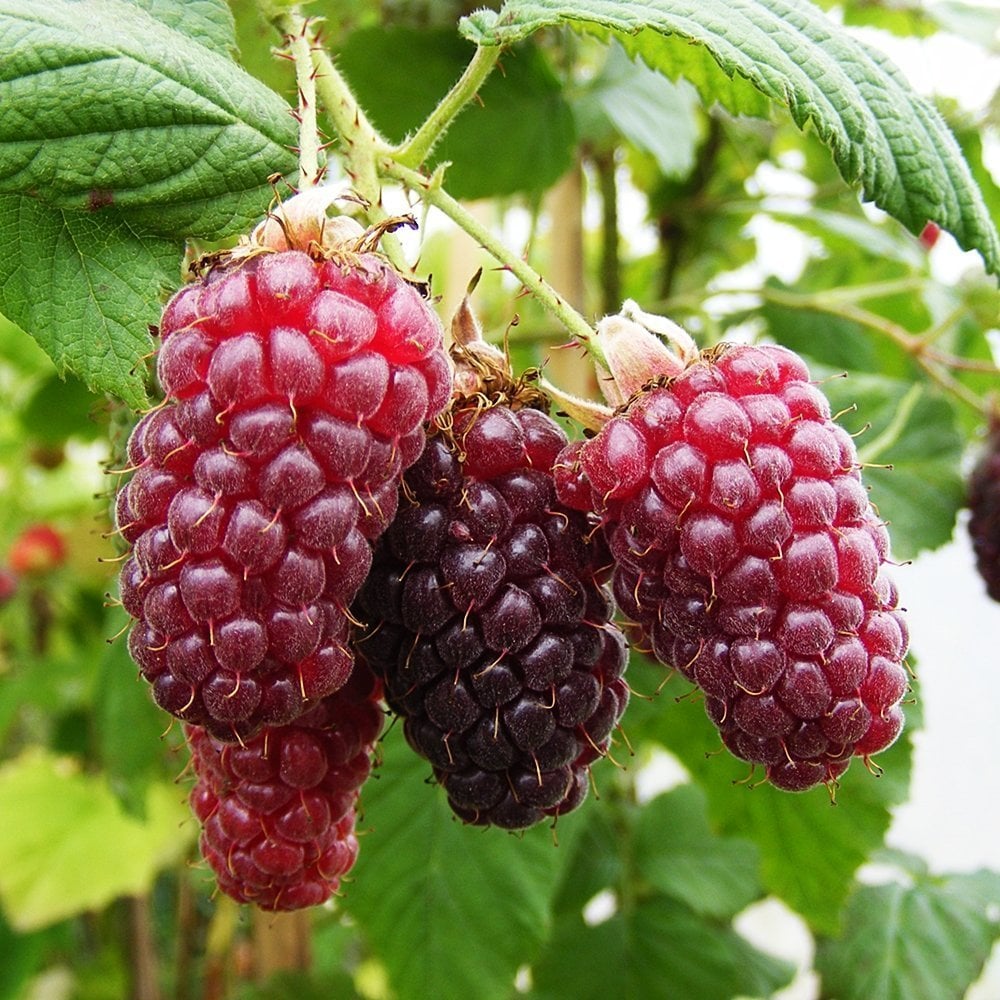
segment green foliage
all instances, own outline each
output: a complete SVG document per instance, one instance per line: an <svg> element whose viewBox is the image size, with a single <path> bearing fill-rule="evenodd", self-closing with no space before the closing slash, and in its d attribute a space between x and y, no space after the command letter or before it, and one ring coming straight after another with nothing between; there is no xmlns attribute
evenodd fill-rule
<svg viewBox="0 0 1000 1000"><path fill-rule="evenodd" d="M21 195L0 195L0 305L5 315L32 334L54 362L59 373L74 372L95 392L109 392L137 410L148 402L140 360L152 351L148 327L159 319L162 291L175 284L180 243L143 232L118 212L106 211L95 215L64 210Z"/></svg>
<svg viewBox="0 0 1000 1000"><path fill-rule="evenodd" d="M1000 906L1000 877L994 872L980 870L969 874L938 876L909 872L907 881L859 887L849 901L844 913L844 929L837 938L820 941L816 966L821 976L825 994L848 1000L902 997L913 1000L959 1000L980 974L1000 930L997 911Z"/></svg>
<svg viewBox="0 0 1000 1000"><path fill-rule="evenodd" d="M834 805L828 790L821 786L793 796L765 784L754 783L750 766L724 753L717 732L698 703L692 703L692 685L676 675L664 684L662 668L633 655L630 667L630 683L640 693L662 689L653 700L633 699L624 724L631 742L651 740L675 754L707 797L709 819L718 833L751 841L760 856L760 878L765 889L785 901L816 929L832 932L838 925L840 909L849 892L854 873L882 841L889 826L892 807L905 800L908 791L911 753L910 733L919 726L919 706L908 706L908 730L893 748L878 757L882 777L870 775L861 761L855 761L841 780Z"/></svg>
<svg viewBox="0 0 1000 1000"><path fill-rule="evenodd" d="M133 224L167 236L192 235L214 238L239 231L258 215L272 172L294 177L295 161L287 148L295 143L295 129L284 102L218 51L226 24L211 15L219 5L157 2L148 5L156 16L125 0L95 0L84 7L64 0L28 7L18 2L0 4L0 32L6 56L0 103L18 113L6 116L0 130L0 193L28 193L56 209L97 214L113 203Z"/></svg>
<svg viewBox="0 0 1000 1000"><path fill-rule="evenodd" d="M540 193L552 185L571 165L575 138L572 115L561 88L543 52L529 42L516 47L503 56L503 70L488 79L480 91L478 103L463 112L442 139L427 167L447 163L447 189L456 197L474 199L521 193ZM399 27L371 27L352 32L338 51L338 63L376 126L392 141L402 141L434 108L439 98L460 76L471 54L470 47L451 31L430 31ZM421 66L419 74L412 72L415 62Z"/></svg>
<svg viewBox="0 0 1000 1000"><path fill-rule="evenodd" d="M36 929L83 910L103 907L119 895L146 893L160 868L181 858L195 832L185 804L171 784L151 785L146 803L147 821L127 817L102 778L83 773L74 761L33 750L0 767L0 796L6 816L17 816L17 823L5 823L0 831L0 901L12 925L21 930Z"/></svg>
<svg viewBox="0 0 1000 1000"><path fill-rule="evenodd" d="M96 467L122 446L135 409L147 406L149 327L181 277L184 240L227 240L259 219L271 200L270 174L296 178L295 74L270 51L283 40L270 19L296 9L288 2L149 0L31 3L0 0L0 40L7 55L0 85L0 299L0 553L26 522L51 519L70 540L70 563L42 579L21 581L0 617L0 1000L23 1000L39 970L71 970L73 993L86 1000L137 993L136 930L119 895L140 894L152 917L147 953L159 951L163 995L201 990L245 1000L330 996L352 998L767 997L790 981L793 969L740 934L744 911L770 895L792 907L812 932L823 996L877 1000L961 997L999 936L1000 875L938 875L917 859L888 857L904 869L898 884L859 884L866 861L883 860L893 809L906 800L921 704L906 704L906 733L869 771L857 759L837 787L792 796L755 783L748 766L727 755L691 686L635 653L628 676L635 695L609 761L597 763L591 800L555 825L515 835L461 825L396 725L382 742L382 763L363 790L359 861L333 904L310 913L311 971L251 970L257 936L272 933L215 892L207 871L186 866L197 830L188 809L180 726L169 728L128 656L114 593L110 511ZM473 299L494 334L507 330L517 369L540 363L558 385L569 371L596 396L587 361L548 348L569 338L543 295L519 299L509 272L523 254L559 295L572 291L572 224L583 224L583 308L622 295L686 323L705 347L734 332L800 350L856 443L897 559L946 543L963 502L963 471L997 375L988 338L1000 305L996 285L971 266L959 281L941 281L916 233L933 218L997 270L999 190L984 161L984 117L920 100L890 64L803 0L572 0L513 0L474 14L459 0L316 1L304 11L323 20L324 44L378 133L334 132L329 99L319 101L328 177L390 188L403 166L421 171L404 183L414 210L436 204L470 228L443 197L493 200L473 210L507 241ZM993 32L997 13L971 5L846 2L843 20L922 37L941 24L976 41ZM399 152L467 70L501 43L500 62L473 99L466 90L423 165ZM419 275L462 288L475 265L441 228L423 226ZM801 272L769 274L761 222L805 243ZM587 208L561 200L578 218L556 218L547 194L570 167L581 166ZM640 792L664 751L683 768L682 783L646 800ZM355 155L358 135L371 141L370 160ZM854 186L889 214L863 209Z"/></svg>
<svg viewBox="0 0 1000 1000"><path fill-rule="evenodd" d="M406 746L398 726L383 739L383 760L375 778L364 788L364 829L369 829L343 905L359 925L370 947L387 968L395 993L399 998L506 997L518 968L538 950L548 931L550 902L560 874L570 855L578 818L571 816L558 824L558 846L552 831L543 826L517 836L495 829L485 830L463 825L451 814L442 791L428 782L429 767ZM382 887L376 894L365 888L373 883Z"/></svg>
<svg viewBox="0 0 1000 1000"><path fill-rule="evenodd" d="M812 127L829 147L843 178L917 234L930 219L954 234L963 248L980 250L991 272L1000 270L1000 240L952 134L932 106L913 93L897 68L883 55L835 28L816 8L802 0L752 0L735 13L728 2L674 3L669 0L623 0L610 4L592 0L564 3L559 0L507 0L498 15L485 11L463 20L464 34L481 45L509 44L551 25L586 21L630 35L646 29L706 48L730 80L739 75L772 101L787 107L799 128ZM707 102L716 98L711 90L702 94Z"/></svg>
<svg viewBox="0 0 1000 1000"><path fill-rule="evenodd" d="M581 138L596 149L614 147L618 136L629 141L635 148L651 155L661 173L668 178L686 177L693 168L701 127L696 96L689 86L677 84L641 63L630 60L620 45L613 43L608 49L607 59L600 72L582 90L572 104Z"/></svg>

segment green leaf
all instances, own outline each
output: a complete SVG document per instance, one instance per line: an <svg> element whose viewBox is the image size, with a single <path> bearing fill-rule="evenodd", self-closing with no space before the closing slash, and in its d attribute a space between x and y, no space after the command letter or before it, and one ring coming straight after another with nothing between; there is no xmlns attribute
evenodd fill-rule
<svg viewBox="0 0 1000 1000"><path fill-rule="evenodd" d="M125 0L92 0L84 5L64 0L26 6L16 0L0 0L0 44L6 56L0 79L0 105L11 110L0 123L0 193L28 193L60 209L102 213L110 204L127 211L132 223L163 234L217 238L244 229L264 212L270 196L269 175L279 171L292 179L297 165L289 147L296 145L296 130L286 103L217 50L222 39L218 26L207 29L216 5L198 8L192 19L174 3L154 2L158 19Z"/></svg>
<svg viewBox="0 0 1000 1000"><path fill-rule="evenodd" d="M44 931L30 934L16 933L8 924L0 911L0 954L4 959L0 966L0 1000L22 1000L25 995L25 984L41 963L43 959L47 935Z"/></svg>
<svg viewBox="0 0 1000 1000"><path fill-rule="evenodd" d="M105 429L96 419L95 412L97 407L104 404L104 400L94 395L77 379L71 376L61 378L53 374L38 385L19 413L25 439L49 446L62 445L67 439L92 440L104 437Z"/></svg>
<svg viewBox="0 0 1000 1000"><path fill-rule="evenodd" d="M705 920L682 903L665 896L653 895L625 908L595 926L588 926L579 913L560 918L542 960L532 969L535 988L531 997L548 1000L571 996L579 1000L601 1000L608 997L682 997L686 1000L719 1000L736 996L767 996L789 982L794 970L786 963L759 952L729 926Z"/></svg>
<svg viewBox="0 0 1000 1000"><path fill-rule="evenodd" d="M42 751L29 751L0 768L0 809L7 820L0 827L0 901L11 924L20 931L33 930L75 914L103 907L119 895L148 892L157 871L179 860L194 837L195 826L176 786L166 782L149 787L146 823L126 816L105 782L98 776L82 773L71 759L56 757Z"/></svg>
<svg viewBox="0 0 1000 1000"><path fill-rule="evenodd" d="M819 941L816 964L823 981L823 994L843 1000L959 1000L979 976L1000 931L996 913L1000 903L1000 873L982 870L970 874L916 879L912 885L892 884L859 888L846 906L844 932L836 939Z"/></svg>
<svg viewBox="0 0 1000 1000"><path fill-rule="evenodd" d="M570 857L577 816L559 819L557 847L552 830L546 824L516 836L500 830L466 827L451 814L442 789L428 783L429 766L408 749L397 726L384 740L384 763L363 793L365 839L342 905L360 925L370 947L387 970L397 998L507 998L518 968L538 950L548 929L550 902L563 866Z"/></svg>
<svg viewBox="0 0 1000 1000"><path fill-rule="evenodd" d="M641 808L635 828L635 852L637 865L651 885L664 894L685 903L698 915L720 918L731 918L760 896L758 873L759 858L755 846L743 838L718 838L711 830L706 813L706 799L703 791L694 785L685 785L657 797Z"/></svg>
<svg viewBox="0 0 1000 1000"><path fill-rule="evenodd" d="M53 361L59 373L74 372L96 393L110 392L135 409L144 407L147 398L143 376L137 362L153 349L147 327L159 320L161 292L177 283L182 248L178 243L142 233L121 215L109 211L94 215L51 208L33 199L15 195L0 195L0 310L36 339Z"/></svg>
<svg viewBox="0 0 1000 1000"><path fill-rule="evenodd" d="M571 166L575 137L572 112L543 53L533 44L519 46L503 56L501 68L485 81L476 101L459 116L436 148L429 166L448 163L445 185L454 197L473 199L545 191ZM376 126L391 140L400 141L420 124L463 71L471 55L470 47L450 31L427 31L398 27L378 27L354 31L338 51L338 64Z"/></svg>
<svg viewBox="0 0 1000 1000"><path fill-rule="evenodd" d="M718 835L748 839L757 846L761 862L759 874L765 889L785 901L816 929L835 932L855 871L882 842L891 821L891 809L907 797L912 753L910 735L920 722L920 704L906 706L907 729L896 745L878 756L877 762L884 770L880 777L869 774L861 760L855 760L840 782L834 805L826 788L821 786L800 794L785 793L768 785L750 783L750 766L720 750L722 742L700 703L692 700L690 683L674 676L654 700L632 699L625 722L630 740L653 739L676 755L706 795L710 820ZM637 691L654 691L663 681L664 669L633 654L630 665L630 682Z"/></svg>
<svg viewBox="0 0 1000 1000"><path fill-rule="evenodd" d="M917 234L930 219L952 233L965 249L979 249L990 272L1000 273L1000 239L955 139L934 107L916 93L887 57L851 36L806 0L629 0L574 0L507 0L498 15L484 10L460 22L464 35L482 45L511 44L542 28L567 23L588 23L634 36L644 31L675 37L686 46L704 47L729 79L742 77L768 99L787 107L800 129L813 128L829 148L844 179ZM711 102L715 95L702 90L703 99Z"/></svg>
<svg viewBox="0 0 1000 1000"><path fill-rule="evenodd" d="M601 143L605 134L613 131L630 142L638 149L652 154L662 175L675 178L688 176L694 164L700 129L696 96L689 86L674 83L641 63L630 60L620 45L612 43L602 70L572 103L581 136Z"/></svg>

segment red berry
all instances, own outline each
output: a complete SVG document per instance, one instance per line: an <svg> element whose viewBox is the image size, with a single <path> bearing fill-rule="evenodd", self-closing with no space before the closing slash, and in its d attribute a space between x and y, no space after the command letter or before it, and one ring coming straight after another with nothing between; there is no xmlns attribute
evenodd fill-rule
<svg viewBox="0 0 1000 1000"><path fill-rule="evenodd" d="M622 675L627 657L624 637L610 621L613 606L598 580L607 557L589 519L556 502L552 465L566 438L561 429L540 411L498 405L485 409L459 403L452 415L451 432L432 436L422 457L404 477L399 514L377 547L372 571L356 605L357 615L371 624L357 647L385 681L388 704L402 719L409 744L430 762L455 814L469 823L519 829L578 807L586 795L588 766L605 752L629 697Z"/></svg>
<svg viewBox="0 0 1000 1000"><path fill-rule="evenodd" d="M560 487L580 507L580 477L589 481L592 503L601 516L614 560L614 589L620 606L655 655L706 691L706 708L733 754L764 766L772 783L793 791L838 778L852 755L868 756L890 744L903 726L898 706L908 684L902 663L908 641L894 591L880 574L888 542L861 483L853 441L831 419L827 400L810 382L803 362L783 348L733 346L688 367L682 374L645 392L582 447L563 453Z"/></svg>
<svg viewBox="0 0 1000 1000"><path fill-rule="evenodd" d="M0 607L12 599L16 592L18 587L18 578L11 570L6 567L0 567Z"/></svg>
<svg viewBox="0 0 1000 1000"><path fill-rule="evenodd" d="M355 807L360 787L370 772L372 750L382 726L379 684L369 670L360 664L345 687L319 701L293 724L268 729L240 746L221 742L199 726L184 727L197 780L189 799L202 828L201 853L214 871L221 889L240 903L252 903L265 910L291 910L323 903L338 888L341 877L355 864L358 846L354 833Z"/></svg>
<svg viewBox="0 0 1000 1000"><path fill-rule="evenodd" d="M321 260L297 250L262 252L217 266L173 297L163 312L158 372L166 397L164 405L141 419L130 438L127 454L138 470L117 498L118 527L134 548L121 573L122 602L136 620L130 646L161 707L225 740L247 740L263 726L285 725L345 682L351 670L346 612L370 565L369 542L381 533L395 514L398 477L422 450L424 422L441 411L450 389L440 323L416 290L374 254L343 251Z"/></svg>
<svg viewBox="0 0 1000 1000"><path fill-rule="evenodd" d="M8 556L9 565L15 574L38 574L48 572L63 564L66 558L66 543L62 534L49 524L38 524L25 527L12 543Z"/></svg>

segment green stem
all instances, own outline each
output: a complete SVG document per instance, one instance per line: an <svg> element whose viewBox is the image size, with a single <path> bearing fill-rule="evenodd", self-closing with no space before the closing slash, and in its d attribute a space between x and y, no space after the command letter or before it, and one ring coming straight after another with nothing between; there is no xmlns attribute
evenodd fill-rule
<svg viewBox="0 0 1000 1000"><path fill-rule="evenodd" d="M442 188L437 177L428 177L387 157L379 164L381 173L398 181L419 195L426 204L436 207L471 236L500 263L515 276L585 349L597 362L607 365L596 342L593 329L580 313L571 306L523 259L514 252Z"/></svg>
<svg viewBox="0 0 1000 1000"><path fill-rule="evenodd" d="M304 190L315 185L319 177L319 153L316 88L311 55L311 40L307 35L307 25L305 19L293 12L286 18L296 28L289 36L289 52L294 62L298 92L299 150L299 188Z"/></svg>
<svg viewBox="0 0 1000 1000"><path fill-rule="evenodd" d="M460 78L413 135L407 139L391 153L395 161L402 165L416 168L422 164L454 119L473 98L496 64L501 49L496 46L485 47L479 46Z"/></svg>
<svg viewBox="0 0 1000 1000"><path fill-rule="evenodd" d="M388 220L388 215L382 203L380 178L376 165L379 157L389 152L389 145L368 120L347 83L326 51L313 41L311 52L318 92L341 140L345 171L350 179L353 189L366 203L366 214L370 222L377 224ZM412 272L412 268L406 260L399 240L390 233L385 233L380 242L384 252L400 272Z"/></svg>

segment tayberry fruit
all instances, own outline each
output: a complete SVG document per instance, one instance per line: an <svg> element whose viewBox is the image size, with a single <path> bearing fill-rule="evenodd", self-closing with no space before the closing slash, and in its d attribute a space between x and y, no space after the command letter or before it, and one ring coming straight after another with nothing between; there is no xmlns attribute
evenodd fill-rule
<svg viewBox="0 0 1000 1000"><path fill-rule="evenodd" d="M970 514L968 526L978 570L986 585L987 592L991 598L1000 602L1000 419L993 417L985 446L969 478L968 503Z"/></svg>
<svg viewBox="0 0 1000 1000"><path fill-rule="evenodd" d="M372 751L383 724L379 682L361 663L344 687L318 702L293 724L267 729L241 746L220 742L200 726L184 726L197 780L189 799L202 828L199 845L223 892L242 903L251 903L265 910L291 910L321 904L334 892L357 858L358 844L354 833L356 804L360 788L370 772Z"/></svg>
<svg viewBox="0 0 1000 1000"><path fill-rule="evenodd" d="M136 472L117 497L117 527L133 548L120 573L121 602L135 619L129 646L160 707L224 740L246 740L262 727L287 723L345 682L352 666L346 612L370 565L370 545L396 514L398 477L423 449L425 421L441 411L451 389L440 322L418 292L379 256L340 245L324 253L313 244L311 251L260 247L215 265L171 299L163 313L158 369L166 403L141 419L129 439L128 456Z"/></svg>
<svg viewBox="0 0 1000 1000"><path fill-rule="evenodd" d="M634 393L637 372L627 373L624 396L632 398L591 440L562 459L563 499L580 507L579 475L589 482L592 507L601 515L614 562L614 597L655 656L699 686L706 696L706 709L732 753L763 768L776 786L794 791L837 779L855 754L867 758L891 744L904 724L899 704L909 682L903 663L908 635L894 589L879 569L887 558L888 537L862 486L854 440L831 419L828 403L798 356L779 346L731 346L710 353Z"/></svg>
<svg viewBox="0 0 1000 1000"><path fill-rule="evenodd" d="M392 525L377 545L372 570L356 604L357 616L370 624L357 649L384 679L388 704L404 721L404 733L411 746L430 762L454 812L468 823L518 829L577 808L587 794L589 764L605 753L629 697L623 674L628 653L621 633L611 622L612 604L599 579L608 557L590 519L557 503L551 469L567 438L557 424L538 409L459 398L418 462L404 476L400 508Z"/></svg>

